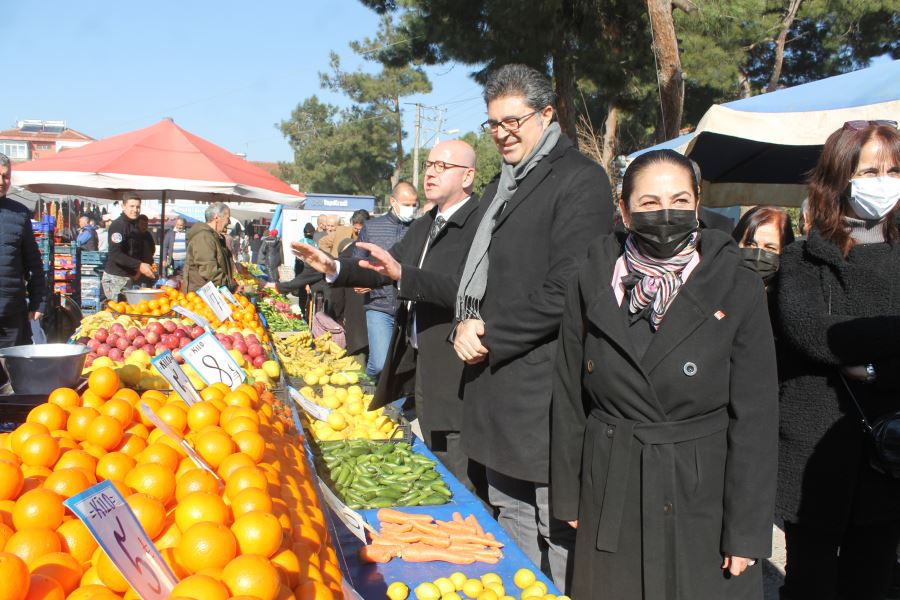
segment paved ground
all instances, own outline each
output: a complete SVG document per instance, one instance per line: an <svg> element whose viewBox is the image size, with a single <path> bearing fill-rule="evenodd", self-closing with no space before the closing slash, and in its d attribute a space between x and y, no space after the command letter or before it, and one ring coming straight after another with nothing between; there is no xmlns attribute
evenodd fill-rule
<svg viewBox="0 0 900 600"><path fill-rule="evenodd" d="M764 561L763 566L765 600L778 600L778 590L782 583L784 574L785 556L785 544L783 531L776 526L773 526L773 540L772 557Z"/></svg>

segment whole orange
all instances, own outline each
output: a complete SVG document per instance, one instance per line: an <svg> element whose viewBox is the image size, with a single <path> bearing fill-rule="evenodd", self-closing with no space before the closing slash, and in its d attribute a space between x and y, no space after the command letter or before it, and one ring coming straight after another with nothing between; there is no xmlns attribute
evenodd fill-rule
<svg viewBox="0 0 900 600"><path fill-rule="evenodd" d="M201 522L193 525L183 532L177 547L177 556L186 569L192 573L207 568L222 568L237 555L237 543L233 534L226 526L219 523Z"/></svg>
<svg viewBox="0 0 900 600"><path fill-rule="evenodd" d="M95 471L98 478L102 480L110 479L117 480L124 480L128 473L133 469L136 464L135 459L121 451L116 451L108 453L99 459Z"/></svg>
<svg viewBox="0 0 900 600"><path fill-rule="evenodd" d="M96 409L88 407L79 407L71 410L67 423L67 429L76 441L80 442L86 440L88 427L92 420L100 415Z"/></svg>
<svg viewBox="0 0 900 600"><path fill-rule="evenodd" d="M48 489L39 488L24 493L17 499L12 515L14 526L19 531L37 528L44 528L55 529L61 524L65 512L65 508L62 503L62 498L56 493Z"/></svg>
<svg viewBox="0 0 900 600"><path fill-rule="evenodd" d="M187 411L177 404L167 404L156 410L157 416L178 434L183 434L187 426Z"/></svg>
<svg viewBox="0 0 900 600"><path fill-rule="evenodd" d="M9 436L9 449L16 454L21 456L21 448L25 441L32 436L40 434L45 434L49 435L50 431L46 426L40 423L27 422L18 426Z"/></svg>
<svg viewBox="0 0 900 600"><path fill-rule="evenodd" d="M175 472L181 460L179 453L174 448L160 441L148 445L136 458L137 462L141 464L150 463L159 464L165 467L169 470Z"/></svg>
<svg viewBox="0 0 900 600"><path fill-rule="evenodd" d="M54 466L54 470L59 470L77 468L88 470L94 472L99 460L82 449L78 448L68 450L61 454L57 462Z"/></svg>
<svg viewBox="0 0 900 600"><path fill-rule="evenodd" d="M79 493L90 487L92 483L88 477L82 469L73 468L57 470L50 474L44 482L43 487L52 491L62 497L67 499L74 495Z"/></svg>
<svg viewBox="0 0 900 600"><path fill-rule="evenodd" d="M121 600L121 596L113 592L101 584L82 584L65 599L68 600Z"/></svg>
<svg viewBox="0 0 900 600"><path fill-rule="evenodd" d="M234 444L230 436L223 432L217 431L208 431L197 436L194 446L195 449L201 456L212 468L216 468L221 464L223 460L234 452L235 448Z"/></svg>
<svg viewBox="0 0 900 600"><path fill-rule="evenodd" d="M194 574L180 581L172 591L171 597L177 597L182 596L188 598L194 598L206 600L227 600L230 596L225 585L208 575Z"/></svg>
<svg viewBox="0 0 900 600"><path fill-rule="evenodd" d="M283 539L283 530L277 517L270 513L259 511L252 511L237 517L231 527L237 541L241 554L256 554L266 557L272 556L281 546Z"/></svg>
<svg viewBox="0 0 900 600"><path fill-rule="evenodd" d="M241 555L232 560L223 568L222 581L233 596L242 595L248 595L264 600L275 600L281 586L280 577L277 570L268 559L257 555Z"/></svg>
<svg viewBox="0 0 900 600"><path fill-rule="evenodd" d="M163 531L166 521L166 510L163 504L157 499L144 493L136 493L127 497L126 501L138 521L151 539L155 538Z"/></svg>
<svg viewBox="0 0 900 600"><path fill-rule="evenodd" d="M46 554L34 560L29 566L33 574L39 574L51 578L61 585L66 595L78 588L83 572L80 562L71 555L65 552L56 552Z"/></svg>
<svg viewBox="0 0 900 600"><path fill-rule="evenodd" d="M5 500L13 500L17 498L22 489L24 481L24 476L20 467L13 463L2 460L0 463L0 501Z"/></svg>
<svg viewBox="0 0 900 600"><path fill-rule="evenodd" d="M114 449L122 440L124 433L124 428L121 422L112 416L105 415L101 415L93 419L87 428L86 437L86 441L107 451Z"/></svg>
<svg viewBox="0 0 900 600"><path fill-rule="evenodd" d="M121 388L121 383L117 374L112 368L106 367L100 367L92 372L88 379L88 389L106 400L110 398Z"/></svg>
<svg viewBox="0 0 900 600"><path fill-rule="evenodd" d="M64 409L58 405L50 403L45 403L34 407L29 413L25 422L30 422L43 424L50 432L64 428L68 417L68 415Z"/></svg>
<svg viewBox="0 0 900 600"><path fill-rule="evenodd" d="M219 490L219 482L213 474L206 470L195 466L185 472L177 478L176 491L176 500L180 501L189 494L195 492L206 492L214 494L218 494Z"/></svg>
<svg viewBox="0 0 900 600"><path fill-rule="evenodd" d="M179 500L175 512L175 521L181 531L186 531L193 525L200 522L211 522L226 525L229 519L229 510L219 495L201 491L191 493Z"/></svg>
<svg viewBox="0 0 900 600"><path fill-rule="evenodd" d="M23 600L27 595L30 583L30 575L26 563L19 557L8 552L0 552L0 582L4 582L0 586L0 600Z"/></svg>
<svg viewBox="0 0 900 600"><path fill-rule="evenodd" d="M211 402L203 401L195 404L190 407L187 414L187 422L188 426L191 431L199 431L204 427L208 425L217 425L219 421L220 411Z"/></svg>
<svg viewBox="0 0 900 600"><path fill-rule="evenodd" d="M126 484L137 492L144 493L156 498L165 505L174 497L176 482L174 473L162 465L150 463L137 465L128 475L125 480Z"/></svg>
<svg viewBox="0 0 900 600"><path fill-rule="evenodd" d="M238 469L242 467L253 467L256 463L250 456L245 453L239 451L232 454L224 459L216 470L220 477L226 480Z"/></svg>
<svg viewBox="0 0 900 600"><path fill-rule="evenodd" d="M127 399L115 397L105 403L99 410L102 415L110 416L116 419L122 424L123 428L130 426L134 413L134 409L131 403ZM116 393L117 395L129 388L124 388ZM135 394L132 390L128 390Z"/></svg>
<svg viewBox="0 0 900 600"><path fill-rule="evenodd" d="M50 393L48 397L48 402L55 405L68 409L80 406L81 402L81 398L76 390L69 388L57 388Z"/></svg>
<svg viewBox="0 0 900 600"><path fill-rule="evenodd" d="M95 564L100 581L115 592L125 592L130 586L127 581L106 553L101 549L97 555Z"/></svg>
<svg viewBox="0 0 900 600"><path fill-rule="evenodd" d="M30 565L35 559L52 552L58 552L62 550L60 537L55 530L44 528L17 531L7 541L4 551L14 554Z"/></svg>
<svg viewBox="0 0 900 600"><path fill-rule="evenodd" d="M61 538L61 544L62 550L69 553L81 564L88 562L98 546L96 541L87 528L79 519L71 519L62 523L56 531Z"/></svg>
<svg viewBox="0 0 900 600"><path fill-rule="evenodd" d="M257 463L262 462L266 448L265 445L265 440L262 435L254 431L241 431L233 435L233 441L241 451L251 457ZM243 418L235 418L230 423L238 421L248 421Z"/></svg>
<svg viewBox="0 0 900 600"><path fill-rule="evenodd" d="M253 487L266 490L268 483L264 473L261 469L255 467L241 467L232 472L226 480L226 494L229 499L233 499L241 491L249 487Z"/></svg>
<svg viewBox="0 0 900 600"><path fill-rule="evenodd" d="M122 440L116 450L125 454L133 458L137 457L141 451L147 447L147 443L146 438L136 433L125 433Z"/></svg>
<svg viewBox="0 0 900 600"><path fill-rule="evenodd" d="M257 511L271 513L273 509L273 503L271 498L267 492L258 488L247 488L237 493L235 497L231 499L231 507L235 520L247 513Z"/></svg>

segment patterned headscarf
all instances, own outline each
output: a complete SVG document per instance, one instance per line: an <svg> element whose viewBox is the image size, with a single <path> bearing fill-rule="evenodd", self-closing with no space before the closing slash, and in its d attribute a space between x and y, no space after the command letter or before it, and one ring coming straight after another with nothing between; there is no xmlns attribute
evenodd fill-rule
<svg viewBox="0 0 900 600"><path fill-rule="evenodd" d="M677 295L683 283L681 273L695 255L699 233L694 231L685 247L672 257L663 259L657 258L642 252L639 244L631 234L627 237L625 245L625 257L628 274L622 280L625 289L629 291L629 312L635 320L646 315L654 330L658 329L669 307Z"/></svg>

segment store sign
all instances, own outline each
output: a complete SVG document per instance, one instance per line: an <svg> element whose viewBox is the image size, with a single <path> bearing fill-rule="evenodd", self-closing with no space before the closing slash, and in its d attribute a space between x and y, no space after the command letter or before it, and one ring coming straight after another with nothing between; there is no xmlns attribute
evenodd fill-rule
<svg viewBox="0 0 900 600"><path fill-rule="evenodd" d="M173 310L178 313L204 328L207 332L212 330L209 322L204 318L190 310L180 306L174 306Z"/></svg>
<svg viewBox="0 0 900 600"><path fill-rule="evenodd" d="M183 400L190 406L202 400L200 396L180 366L175 359L171 351L167 351L151 359L151 362L170 385L172 389L178 393Z"/></svg>
<svg viewBox="0 0 900 600"><path fill-rule="evenodd" d="M292 387L289 387L289 393L292 398L304 411L308 415L320 421L326 421L332 410L319 405L307 398L303 394Z"/></svg>
<svg viewBox="0 0 900 600"><path fill-rule="evenodd" d="M367 542L365 532L365 526L364 521L360 515L355 511L346 506L328 487L322 479L317 474L317 480L325 502L351 532L361 541L365 544Z"/></svg>
<svg viewBox="0 0 900 600"><path fill-rule="evenodd" d="M234 391L246 378L246 372L240 368L234 359L216 338L208 331L181 349L182 358L197 372L208 386L221 381Z"/></svg>
<svg viewBox="0 0 900 600"><path fill-rule="evenodd" d="M85 524L102 549L109 557L138 595L145 600L164 600L169 597L177 581L120 493L110 481L104 481L64 501L65 505Z"/></svg>
<svg viewBox="0 0 900 600"><path fill-rule="evenodd" d="M232 312L232 307L227 303L220 290L210 281L197 290L197 294L209 307L220 321L224 321L230 317Z"/></svg>

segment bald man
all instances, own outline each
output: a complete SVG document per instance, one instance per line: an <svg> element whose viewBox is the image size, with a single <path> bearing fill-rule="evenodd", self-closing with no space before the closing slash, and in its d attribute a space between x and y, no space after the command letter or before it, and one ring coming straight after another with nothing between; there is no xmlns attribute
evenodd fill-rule
<svg viewBox="0 0 900 600"><path fill-rule="evenodd" d="M439 143L431 150L425 163L424 180L425 199L435 206L411 225L406 237L387 251L363 241L356 243L372 253L368 259L361 261L334 260L309 245L293 244L295 254L334 281L334 285L374 287L400 280L399 291L400 303L387 360L376 390L374 406L382 406L409 393L410 386L415 390L416 411L426 443L453 473L471 489L481 488L482 482L474 468L470 479L467 459L459 444L462 421L461 378L463 367L447 339L452 330L454 318L452 306L421 302L413 297L404 297L402 273L422 270L446 274L455 293L454 277L468 250L465 240L477 223L474 217L478 200L471 195L475 174L475 153L471 146L459 139ZM381 273L365 268L377 265Z"/></svg>

